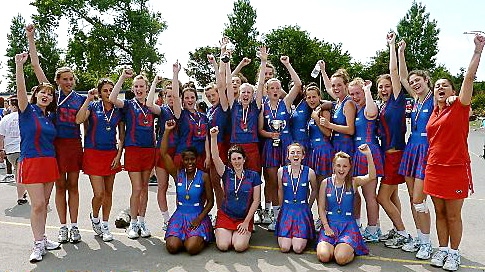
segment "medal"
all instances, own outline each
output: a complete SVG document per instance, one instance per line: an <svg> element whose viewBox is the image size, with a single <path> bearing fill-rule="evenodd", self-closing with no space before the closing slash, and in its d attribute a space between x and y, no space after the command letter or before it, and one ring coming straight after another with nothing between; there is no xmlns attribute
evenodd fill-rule
<svg viewBox="0 0 485 272"><path fill-rule="evenodd" d="M104 108L104 104L101 100L100 104L101 103L104 116L104 119L106 123L107 123L105 128L107 132L111 130L111 127L110 122L113 116L115 109L116 108L112 107L111 112L109 116L109 118L106 114L105 107Z"/></svg>
<svg viewBox="0 0 485 272"><path fill-rule="evenodd" d="M106 126L105 130L106 128L106 131L111 131L111 126Z"/></svg>
<svg viewBox="0 0 485 272"><path fill-rule="evenodd" d="M195 114L197 117L197 122L194 117L193 117L191 112L189 112L189 118L195 123L196 129L196 136L200 136L201 134L201 119L202 119L200 115L199 116L199 112L195 112Z"/></svg>
<svg viewBox="0 0 485 272"><path fill-rule="evenodd" d="M297 200L295 199L292 200L294 201L292 202L297 203Z"/></svg>
<svg viewBox="0 0 485 272"><path fill-rule="evenodd" d="M341 214L341 209L339 209L341 208L337 209L337 213L340 214Z"/></svg>
<svg viewBox="0 0 485 272"><path fill-rule="evenodd" d="M187 179L187 174L185 170L184 169L185 173L185 185L186 193L185 198L186 200L190 200L190 197L189 192L196 177L197 173L197 169L196 168L192 181L191 179L190 184Z"/></svg>
<svg viewBox="0 0 485 272"><path fill-rule="evenodd" d="M190 200L190 198L189 194L186 194L185 197L186 200Z"/></svg>
<svg viewBox="0 0 485 272"><path fill-rule="evenodd" d="M143 123L144 125L148 125L149 123L148 116L147 118L148 111L146 114L145 112L136 99L137 98L133 98L133 99L135 103L141 111L144 117L143 119Z"/></svg>
<svg viewBox="0 0 485 272"><path fill-rule="evenodd" d="M146 119L144 119L143 122L145 125L149 124L149 121Z"/></svg>
<svg viewBox="0 0 485 272"><path fill-rule="evenodd" d="M340 206L342 201L344 190L345 192L345 183L344 181L343 185L341 189L342 189L340 195L341 196L338 196L337 187L334 182L335 193L336 201L338 205L337 214L341 214L341 208Z"/></svg>
<svg viewBox="0 0 485 272"><path fill-rule="evenodd" d="M236 194L236 197L235 198L237 202L239 200L239 198Z"/></svg>

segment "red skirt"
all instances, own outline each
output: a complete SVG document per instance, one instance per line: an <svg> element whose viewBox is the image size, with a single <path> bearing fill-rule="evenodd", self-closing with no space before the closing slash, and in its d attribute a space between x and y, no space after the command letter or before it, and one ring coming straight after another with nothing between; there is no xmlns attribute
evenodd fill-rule
<svg viewBox="0 0 485 272"><path fill-rule="evenodd" d="M55 181L60 178L58 166L56 158L52 157L39 157L37 158L25 158L18 164L18 168L17 173L19 183L26 184L46 183Z"/></svg>
<svg viewBox="0 0 485 272"><path fill-rule="evenodd" d="M111 165L118 152L117 150L99 150L88 148L84 150L83 161L83 169L84 173L88 175L103 176L108 176L113 175L121 171L121 164L116 168L112 169Z"/></svg>
<svg viewBox="0 0 485 272"><path fill-rule="evenodd" d="M246 154L245 168L261 173L262 169L261 161L258 143L249 143L245 144L236 144L242 147Z"/></svg>
<svg viewBox="0 0 485 272"><path fill-rule="evenodd" d="M166 169L164 163L162 159L161 153L159 148L157 148L156 151L156 166L163 169ZM176 148L174 147L172 147L168 149L167 152L171 157L173 159L175 155Z"/></svg>
<svg viewBox="0 0 485 272"><path fill-rule="evenodd" d="M83 150L81 140L80 138L56 138L54 142L58 167L61 173L72 172L77 172L82 170L83 158Z"/></svg>
<svg viewBox="0 0 485 272"><path fill-rule="evenodd" d="M151 171L155 164L155 148L149 147L151 148L146 148L131 146L127 146L129 147L125 147L124 160L124 169L129 172L134 172Z"/></svg>
<svg viewBox="0 0 485 272"><path fill-rule="evenodd" d="M238 220L231 218L220 209L219 210L218 208L215 228L222 228L230 230L236 231L238 225L244 222L244 218L243 220ZM253 230L253 223L254 219L251 219L251 220L248 226L248 231L252 232Z"/></svg>
<svg viewBox="0 0 485 272"><path fill-rule="evenodd" d="M381 181L383 184L390 185L397 185L401 184L405 182L404 176L398 174L399 169L403 153L402 149L401 151L391 152L385 152L384 163L384 176Z"/></svg>
<svg viewBox="0 0 485 272"><path fill-rule="evenodd" d="M423 190L425 194L444 199L462 199L466 198L473 193L472 173L471 172L470 164L448 166L427 164L425 172L424 186Z"/></svg>

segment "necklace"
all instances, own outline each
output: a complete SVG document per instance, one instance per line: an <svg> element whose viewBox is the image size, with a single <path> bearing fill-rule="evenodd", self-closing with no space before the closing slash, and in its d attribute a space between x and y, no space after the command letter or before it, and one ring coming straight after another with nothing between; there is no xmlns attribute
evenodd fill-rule
<svg viewBox="0 0 485 272"><path fill-rule="evenodd" d="M133 99L135 103L141 111L142 112L144 117L143 122L143 124L148 125L149 123L147 116L148 113L145 112L142 107L139 103L136 98L133 98Z"/></svg>
<svg viewBox="0 0 485 272"><path fill-rule="evenodd" d="M297 201L297 194L299 187L302 170L302 169L301 165L299 168L297 180L296 184L294 183L293 170L290 165L290 177L292 185L293 199L293 203L296 203Z"/></svg>
<svg viewBox="0 0 485 272"><path fill-rule="evenodd" d="M246 110L246 112L243 105L241 103L242 109L242 119L241 126L244 132L247 132L248 130L247 125L247 121L249 109L249 104L248 106Z"/></svg>
<svg viewBox="0 0 485 272"><path fill-rule="evenodd" d="M63 91L59 89L59 94L57 104L58 107L65 103L69 98L72 95L73 91L71 91L61 102L60 99L62 92Z"/></svg>
<svg viewBox="0 0 485 272"><path fill-rule="evenodd" d="M416 115L414 119L414 123L412 127L412 131L416 131L417 129L417 124L418 118L421 112L422 108L429 97L431 97L431 91L428 91L427 95L426 96L422 102L420 103L418 99L416 99L416 106L415 104L416 111ZM420 104L420 108L419 106Z"/></svg>
<svg viewBox="0 0 485 272"><path fill-rule="evenodd" d="M272 120L276 120L277 116L277 113L279 106L281 100L278 100L278 102L276 106L276 108L274 111L271 106L270 100L268 100L267 104L268 104L272 117L273 117Z"/></svg>
<svg viewBox="0 0 485 272"><path fill-rule="evenodd" d="M185 185L186 193L185 198L186 200L190 200L190 197L189 192L196 177L197 173L197 169L196 169L193 177L189 184L188 180L186 170L184 170L185 172Z"/></svg>
<svg viewBox="0 0 485 272"><path fill-rule="evenodd" d="M114 111L115 108L114 107L111 109L111 113L109 117L109 119L107 115L106 116L106 112L105 110L103 101L99 102L101 103L104 116L104 119L107 123L106 128L105 126L106 131L111 131L112 128L111 127L110 121L111 121Z"/></svg>
<svg viewBox="0 0 485 272"><path fill-rule="evenodd" d="M244 169L241 174L241 178L238 184L237 179L238 179L237 176L235 169L234 171L234 184L235 192L234 190L236 202L237 201L239 200L238 193L241 186L242 182L244 178Z"/></svg>
<svg viewBox="0 0 485 272"><path fill-rule="evenodd" d="M201 118L199 114L200 113L196 111L195 114L197 117L197 122L195 119L192 115L193 115L189 110L189 114L188 114L190 119L194 122L197 128L196 127L196 132L197 136L200 136L201 134Z"/></svg>
<svg viewBox="0 0 485 272"><path fill-rule="evenodd" d="M343 196L343 192L345 191L345 183L343 183L341 193L340 191L340 196L338 196L337 185L336 187L336 182L334 182L335 193L336 201L338 205L337 213L340 214L341 214L341 204Z"/></svg>

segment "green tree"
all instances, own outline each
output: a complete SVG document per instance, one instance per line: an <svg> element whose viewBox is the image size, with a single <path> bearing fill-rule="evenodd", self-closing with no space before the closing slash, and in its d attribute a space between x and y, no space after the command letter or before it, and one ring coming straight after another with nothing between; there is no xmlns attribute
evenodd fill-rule
<svg viewBox="0 0 485 272"><path fill-rule="evenodd" d="M26 37L25 27L26 23L24 18L20 14L13 18L10 28L10 33L7 34L8 46L6 56L9 58L7 63L8 69L8 92L16 92L16 82L15 76L16 72L15 63L15 55L19 53L28 51L28 45ZM44 28L39 28L37 32L37 48L39 53L39 57L46 75L54 75L60 61L60 51L57 47L56 34L47 30ZM32 68L30 65L25 65L25 74L27 90L38 84Z"/></svg>
<svg viewBox="0 0 485 272"><path fill-rule="evenodd" d="M58 26L59 20L63 18L69 20L69 31L71 35L65 60L76 69L78 77L91 81L95 81L98 77L108 76L125 65L130 65L136 73L144 72L151 78L155 73L154 66L164 61L164 55L157 51L158 35L166 29L166 23L162 20L161 13L151 11L148 4L148 0L101 0L93 1L71 0L36 0L32 3L37 9L39 14L35 18L39 25L49 28L54 28ZM94 82L89 82L91 86Z"/></svg>
<svg viewBox="0 0 485 272"><path fill-rule="evenodd" d="M437 21L429 18L429 14L426 10L426 6L421 3L413 2L411 7L403 18L399 22L397 26L397 37L396 41L404 40L406 43L406 50L405 54L406 58L407 66L409 70L418 69L432 71L436 68L436 56L438 52L438 43L440 30L437 25Z"/></svg>
<svg viewBox="0 0 485 272"><path fill-rule="evenodd" d="M220 50L219 48L210 46L202 47L197 48L194 52L189 52L189 57L188 68L184 69L188 76L195 79L199 85L204 87L210 83L215 81L215 72L212 68L207 59L207 55L210 54L216 55Z"/></svg>

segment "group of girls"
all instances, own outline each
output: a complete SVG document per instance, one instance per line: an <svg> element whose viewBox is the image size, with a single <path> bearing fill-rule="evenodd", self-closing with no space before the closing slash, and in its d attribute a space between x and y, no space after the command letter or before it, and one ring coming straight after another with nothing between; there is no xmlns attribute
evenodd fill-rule
<svg viewBox="0 0 485 272"><path fill-rule="evenodd" d="M154 104L156 88L162 79L156 76L151 84L144 75L134 76L132 69L124 69L117 83L104 78L85 98L73 91L75 76L69 68L58 69L55 77L58 92L49 84L40 66L35 46L33 25L28 25L27 32L31 61L39 82L28 103L23 73L27 52L16 56L21 136L20 182L26 185L32 200L32 228L35 242L30 261L41 261L46 249L58 249L60 244L47 239L45 235L46 208L54 180L56 185L56 204L60 221L59 242L77 242L81 239L77 225L78 194L77 181L81 169L89 175L93 190L91 220L94 231L105 241L113 240L108 224L115 173L121 170L120 161L124 147L124 165L131 182L129 239L151 236L145 220L148 198L148 181L154 166L158 177L158 204L163 216L167 251L173 254L183 249L196 255L215 237L217 247L223 251L233 247L237 252L248 249L256 211L261 204L261 173L264 177L265 211L260 219L275 231L281 251L301 253L316 236L311 208L316 198L321 226L317 241L317 256L322 263L335 259L340 265L350 262L355 256L369 252L364 242L386 241L386 246L418 252L416 258L429 259L432 251L429 239L430 225L426 194L431 195L435 205L440 249L433 257L432 264L449 269L459 262L458 246L461 235L461 206L471 186L471 180L453 181L454 188L445 191L435 184L450 167L469 174L469 164L460 164L467 157L465 120L459 133L464 147L453 153L443 150L443 138L449 137L439 129L450 123L444 118L464 118L441 112L463 112L469 108L473 80L485 40L482 35L475 38L475 52L459 96L455 96L449 80L440 80L436 83L433 103L430 80L425 72L413 71L408 74L404 58L405 43L399 43L399 69L397 65L395 34L391 33L387 38L391 52L389 74L380 76L377 81L378 94L383 104L378 109L370 90L372 83L358 78L350 81L345 70L340 69L329 78L325 72L325 62L319 61L326 90L335 102L322 101L320 89L314 83L304 87L286 55L279 58L293 80L288 94L283 90L280 81L274 77L274 69L268 62L268 51L264 46L259 49L260 69L256 86L244 82L238 71L252 60L244 58L233 73L228 62L217 62L211 54L207 58L215 70L216 82L205 88L205 94L211 105L206 115L196 110L197 90L190 85L180 89L178 74L181 68L177 61L173 66L173 80L165 88L165 105ZM397 185L405 182L408 186L418 237L411 241L403 223ZM417 100L411 116L411 135L406 146L405 99L401 84ZM388 234L382 236L378 224L379 202L395 226ZM176 210L170 218L166 196L169 176L174 178L176 190ZM133 77L133 99L120 100L118 96L124 81ZM360 185L366 204L368 226L360 233ZM214 204L214 192L217 211L214 231L208 215ZM86 124L84 155L80 137L80 123ZM221 42L221 55L232 54L225 48L227 40ZM65 224L69 205L70 229ZM376 193L378 177L382 177L378 193ZM159 129L155 131L155 117L159 122Z"/></svg>

